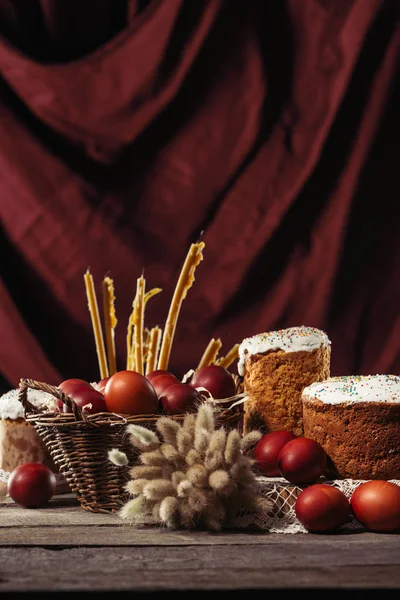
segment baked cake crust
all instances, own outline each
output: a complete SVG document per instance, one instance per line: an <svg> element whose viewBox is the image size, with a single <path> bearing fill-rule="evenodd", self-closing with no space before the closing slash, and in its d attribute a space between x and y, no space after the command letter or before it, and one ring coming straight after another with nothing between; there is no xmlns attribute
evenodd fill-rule
<svg viewBox="0 0 400 600"><path fill-rule="evenodd" d="M379 377L384 389L386 382L398 382L400 390L400 377L385 376L376 376L331 378L321 386L321 392L341 381L349 388L348 400L318 398L317 386L312 386L313 394L306 389L302 395L304 435L314 439L322 445L329 457L328 476L334 478L369 479L400 479L400 401L392 394L392 400L390 394L384 399L377 393L374 401L367 384ZM368 394L368 400L363 401L363 393ZM359 385L355 393L354 379Z"/></svg>
<svg viewBox="0 0 400 600"><path fill-rule="evenodd" d="M330 361L331 349L329 341L321 331L322 338L319 347L310 350L290 351L279 349L253 354L247 352L242 363L242 371L244 379L244 389L250 397L244 404L244 433L253 429L258 429L264 433L280 430L288 430L299 436L303 434L303 409L301 396L303 388L316 381L321 381L330 376ZM295 328L302 331L310 328ZM312 330L313 336L319 330ZM281 332L271 332L272 336ZM280 330L285 333L292 330Z"/></svg>
<svg viewBox="0 0 400 600"><path fill-rule="evenodd" d="M38 462L46 465L58 476L58 469L53 461L49 452L33 425L25 420L23 407L18 398L19 389L13 389L0 397L0 497L8 494L7 478L14 469L22 464L29 462ZM54 406L55 399L47 393L34 390L28 390L28 399L41 410L45 410ZM61 477L57 484L56 493L65 493L69 491L69 484Z"/></svg>
<svg viewBox="0 0 400 600"><path fill-rule="evenodd" d="M21 419L2 419L0 422L0 468L6 472L10 473L19 465L29 462L37 462L42 463L49 467L51 470L56 471L55 466L44 444L39 437L33 426ZM0 496L7 496L7 483L0 481Z"/></svg>

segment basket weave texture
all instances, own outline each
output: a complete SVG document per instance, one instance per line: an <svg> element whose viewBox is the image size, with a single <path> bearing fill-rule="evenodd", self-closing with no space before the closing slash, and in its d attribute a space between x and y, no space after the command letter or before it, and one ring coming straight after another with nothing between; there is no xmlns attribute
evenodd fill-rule
<svg viewBox="0 0 400 600"><path fill-rule="evenodd" d="M129 469L138 461L138 453L130 442L127 430L128 425L133 423L154 430L158 419L163 414L133 415L122 415L111 413L87 414L73 400L59 389L44 382L40 382L30 379L21 379L19 386L19 398L24 408L25 420L33 426L45 444L51 456L84 510L93 512L106 513L118 511L129 497L125 490L125 486L129 478ZM45 392L62 401L71 412L48 411L42 412L29 402L27 393L29 388ZM228 429L236 428L241 429L243 412L240 406L233 407L222 405L217 409L217 422ZM128 466L116 466L107 458L110 449L117 449L125 453L128 459ZM184 414L167 416L180 422L184 419Z"/></svg>

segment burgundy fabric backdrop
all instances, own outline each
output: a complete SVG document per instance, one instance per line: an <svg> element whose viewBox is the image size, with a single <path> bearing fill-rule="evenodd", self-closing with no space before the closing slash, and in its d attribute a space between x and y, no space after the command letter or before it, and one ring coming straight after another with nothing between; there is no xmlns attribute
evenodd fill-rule
<svg viewBox="0 0 400 600"><path fill-rule="evenodd" d="M4 387L17 385L21 376L56 383L67 377L98 378L98 368L82 276L89 265L98 286L107 272L114 278L116 291L118 363L124 369L126 325L138 278L143 268L148 287L160 286L164 291L148 303L146 324L163 326L178 275L189 245L202 233L206 246L194 285L182 307L171 357L171 368L180 374L195 366L211 336L223 339L222 353L244 337L271 329L303 324L323 328L332 340L332 374L400 372L399 205L399 99L400 2L380 0L163 0L137 1L95 0L0 0L1 42L0 194L2 229L2 264L0 368Z"/></svg>

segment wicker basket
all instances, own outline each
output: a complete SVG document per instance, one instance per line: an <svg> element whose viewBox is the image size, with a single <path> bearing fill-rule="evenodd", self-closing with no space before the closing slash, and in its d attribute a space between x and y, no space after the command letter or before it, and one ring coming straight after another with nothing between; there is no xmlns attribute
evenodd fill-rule
<svg viewBox="0 0 400 600"><path fill-rule="evenodd" d="M118 511L128 498L124 488L129 476L129 468L137 462L138 455L129 440L126 429L127 425L133 423L141 425L153 430L161 414L154 414L135 416L110 413L85 414L70 397L66 395L58 388L45 383L27 379L21 379L19 387L19 399L23 405L25 413L25 420L34 426L39 435L43 440L60 472L68 483L70 488L86 511L107 513ZM27 395L28 388L46 392L62 401L73 412L41 412L29 402ZM217 422L228 429L236 428L241 430L243 413L241 405L233 407L222 405L217 410ZM115 447L127 455L129 463L127 467L116 466L108 459L108 451ZM182 421L185 415L172 415L173 420Z"/></svg>

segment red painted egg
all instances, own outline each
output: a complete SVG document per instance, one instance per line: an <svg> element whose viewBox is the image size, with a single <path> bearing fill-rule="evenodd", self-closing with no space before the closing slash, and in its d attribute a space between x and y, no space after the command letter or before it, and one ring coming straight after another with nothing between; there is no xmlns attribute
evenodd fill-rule
<svg viewBox="0 0 400 600"><path fill-rule="evenodd" d="M361 484L354 491L351 497L351 506L354 517L358 521L367 529L374 532L392 532L400 530L400 486L392 482L384 480L372 480Z"/></svg>
<svg viewBox="0 0 400 600"><path fill-rule="evenodd" d="M309 484L316 483L319 478L325 473L327 466L327 454L321 445L316 441L307 437L299 437L286 443L279 453L278 460L278 464L280 472L289 482L297 484Z"/></svg>
<svg viewBox="0 0 400 600"><path fill-rule="evenodd" d="M285 444L296 437L292 432L283 430L266 433L259 441L254 448L254 458L256 459L255 468L263 475L269 477L275 477L281 475L278 464L278 454Z"/></svg>
<svg viewBox="0 0 400 600"><path fill-rule="evenodd" d="M298 497L295 504L295 512L298 519L309 532L329 532L337 530L348 521L350 520L350 502L344 493L339 489L327 484L313 484L302 491Z"/></svg>

